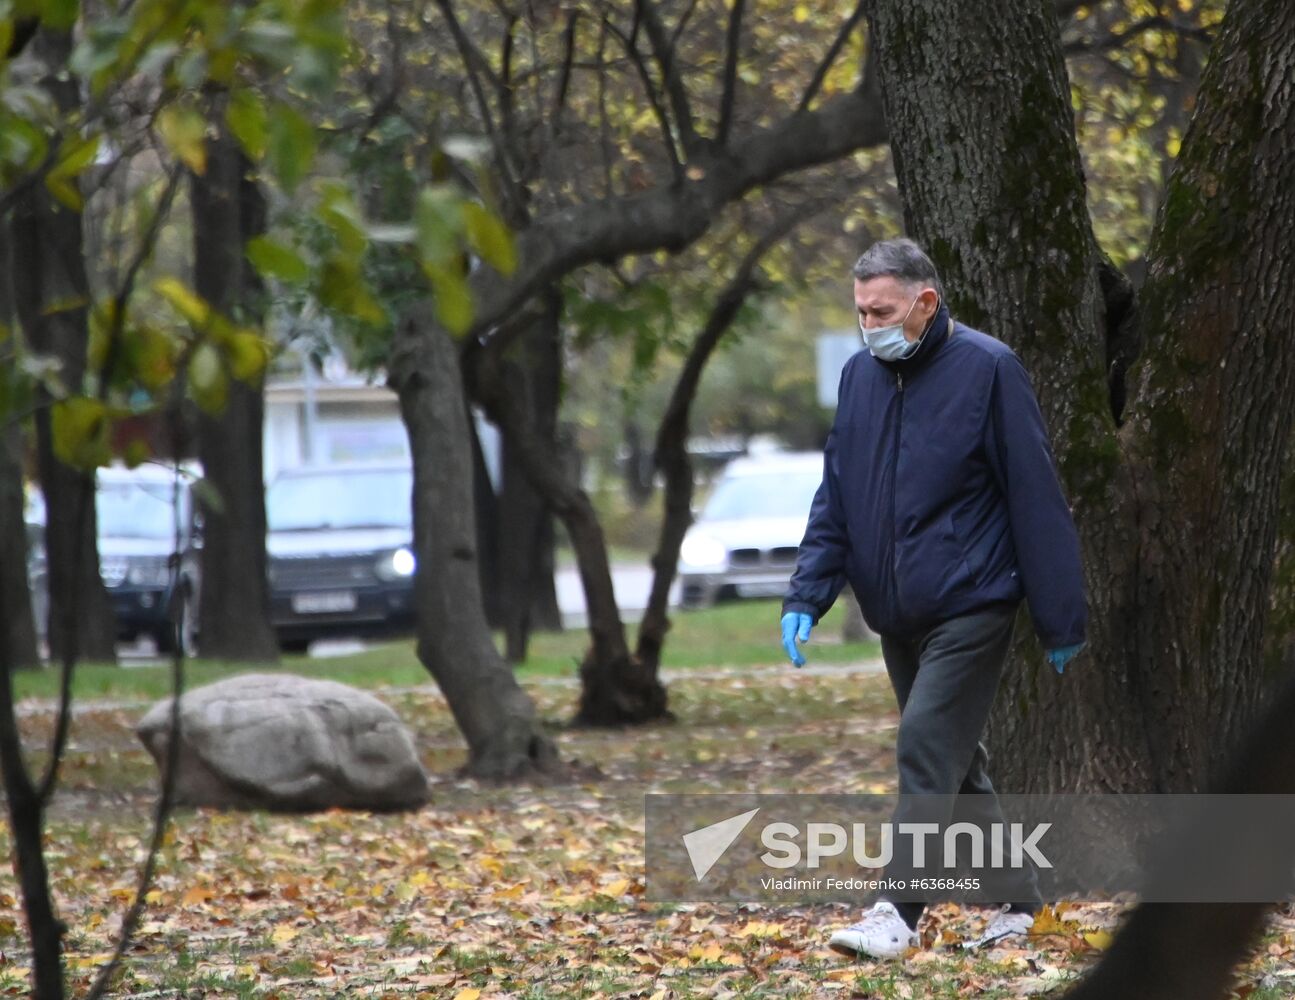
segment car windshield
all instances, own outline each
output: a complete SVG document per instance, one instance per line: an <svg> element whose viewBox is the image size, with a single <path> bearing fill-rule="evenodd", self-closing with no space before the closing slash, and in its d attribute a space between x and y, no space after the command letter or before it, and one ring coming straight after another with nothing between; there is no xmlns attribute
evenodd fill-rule
<svg viewBox="0 0 1295 1000"><path fill-rule="evenodd" d="M268 488L266 502L267 523L270 531L299 531L329 529L409 528L412 522L411 507L412 471L399 469L353 470L280 477Z"/></svg>
<svg viewBox="0 0 1295 1000"><path fill-rule="evenodd" d="M701 518L708 521L737 520L755 518L807 518L813 498L821 480L821 472L772 470L723 478L703 508Z"/></svg>
<svg viewBox="0 0 1295 1000"><path fill-rule="evenodd" d="M172 503L174 488L172 482L99 482L96 491L96 511L99 536L103 538L126 538L171 539L174 531L174 517Z"/></svg>

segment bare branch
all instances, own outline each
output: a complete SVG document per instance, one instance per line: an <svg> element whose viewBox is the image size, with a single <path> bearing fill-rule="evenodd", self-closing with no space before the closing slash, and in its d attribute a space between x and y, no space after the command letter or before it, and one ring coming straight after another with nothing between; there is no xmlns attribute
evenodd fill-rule
<svg viewBox="0 0 1295 1000"><path fill-rule="evenodd" d="M855 8L850 16L842 25L827 52L817 68L798 106L798 111L805 111L820 89L827 75L839 54L865 13L866 0L858 0Z"/></svg>
<svg viewBox="0 0 1295 1000"><path fill-rule="evenodd" d="M1134 22L1121 30L1063 43L1063 52L1067 55L1112 51L1123 47L1131 41L1152 30L1168 30L1181 37L1208 44L1213 40L1213 33L1198 25L1183 23L1162 15L1151 15Z"/></svg>
<svg viewBox="0 0 1295 1000"><path fill-rule="evenodd" d="M550 116L549 134L551 138L559 132L562 114L565 105L574 59L576 32L579 10L572 10L569 14L563 36L564 51L552 109Z"/></svg>
<svg viewBox="0 0 1295 1000"><path fill-rule="evenodd" d="M734 143L723 159L683 179L642 192L575 205L551 215L518 233L519 267L508 278L482 267L472 277L473 298L478 310L471 332L483 336L543 286L578 267L631 254L659 250L680 251L705 232L716 212L747 192L799 170L831 162L857 150L882 144L887 136L874 73L865 73L864 82L855 90L831 99L815 110L791 115L774 127L753 132Z"/></svg>
<svg viewBox="0 0 1295 1000"><path fill-rule="evenodd" d="M722 85L717 132L717 140L721 145L726 144L731 126L734 104L742 20L746 0L734 0L728 23L725 60L722 75Z"/></svg>
<svg viewBox="0 0 1295 1000"><path fill-rule="evenodd" d="M636 10L640 15L655 57L661 70L664 88L669 99L677 130L685 153L690 157L699 152L703 144L695 129L691 107L675 55L675 48L665 30L652 0L635 0Z"/></svg>
<svg viewBox="0 0 1295 1000"><path fill-rule="evenodd" d="M476 48L466 34L454 10L451 0L435 0L436 5L447 23L464 67L469 84L472 90L489 139L493 146L503 184L504 199L511 210L516 210L521 203L518 187L517 173L509 150L495 123L481 80L482 75L487 76L498 93L503 86L490 69L488 62Z"/></svg>
<svg viewBox="0 0 1295 1000"><path fill-rule="evenodd" d="M635 66L643 86L648 101L658 122L662 135L662 140L671 163L673 175L677 178L683 177L682 165L669 120L659 94L638 48L633 32L628 36L621 31L604 16L604 24L608 31L618 39Z"/></svg>
<svg viewBox="0 0 1295 1000"><path fill-rule="evenodd" d="M674 29L671 34L670 45L672 50L677 46L679 38L681 37L697 6L697 0L689 0L688 4L682 13Z"/></svg>

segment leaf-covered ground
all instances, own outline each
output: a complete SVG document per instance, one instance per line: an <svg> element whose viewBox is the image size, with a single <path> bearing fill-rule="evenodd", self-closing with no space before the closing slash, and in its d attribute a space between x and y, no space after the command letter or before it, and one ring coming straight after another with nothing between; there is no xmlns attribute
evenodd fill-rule
<svg viewBox="0 0 1295 1000"><path fill-rule="evenodd" d="M876 791L892 787L895 715L887 682L871 663L813 673L777 668L672 675L669 686L678 723L620 733L560 729L575 696L569 681L527 680L566 757L578 762L573 779L540 787L488 788L453 777L464 756L445 704L433 688L389 693L386 698L414 728L434 779L432 805L401 816L336 812L307 816L182 811L175 817L141 931L113 991L121 997L633 997L1012 997L1056 992L1096 959L1121 915L1113 903L1047 911L1025 945L967 958L957 944L978 931L985 914L944 904L929 913L923 928L926 948L902 963L849 962L824 947L829 931L855 915L843 905L796 908L648 903L643 896L643 794L648 791ZM81 987L104 958L133 890L157 776L131 731L141 706L79 713L50 827L48 852L61 915L68 924L69 975ZM1278 914L1252 960L1238 976L1238 994L1261 1000L1295 995L1295 918ZM27 995L27 959L14 881L7 871L0 883L0 994ZM25 721L35 747L49 730L49 716L36 710Z"/></svg>

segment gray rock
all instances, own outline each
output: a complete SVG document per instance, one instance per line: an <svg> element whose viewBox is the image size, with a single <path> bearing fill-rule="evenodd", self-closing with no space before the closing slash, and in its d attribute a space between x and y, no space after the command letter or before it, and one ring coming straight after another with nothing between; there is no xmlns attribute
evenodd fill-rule
<svg viewBox="0 0 1295 1000"><path fill-rule="evenodd" d="M311 810L335 807L380 810L412 808L427 801L428 781L417 756L410 732L390 708L374 696L339 683L285 674L250 674L231 678L183 693L180 703L180 744L175 790L177 804L231 808ZM171 698L156 703L135 729L161 770L165 766L171 726Z"/></svg>

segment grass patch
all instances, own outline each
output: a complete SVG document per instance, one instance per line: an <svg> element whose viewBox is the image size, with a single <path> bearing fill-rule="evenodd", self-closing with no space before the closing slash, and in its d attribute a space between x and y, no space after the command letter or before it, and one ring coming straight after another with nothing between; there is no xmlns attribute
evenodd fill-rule
<svg viewBox="0 0 1295 1000"><path fill-rule="evenodd" d="M731 602L700 611L675 611L662 662L669 669L765 666L786 663L779 632L779 601L773 600ZM192 688L254 669L276 671L332 680L365 689L410 687L430 683L430 677L417 658L412 639L381 644L357 653L325 659L286 655L278 665L256 668L249 665L199 659L186 664L186 685ZM166 696L171 690L170 664L159 663L128 667L93 664L78 665L74 677L74 696L80 701L100 699L149 700ZM587 631L573 628L560 633L538 633L533 637L527 661L516 669L521 677L574 677L587 644ZM811 664L848 663L880 656L876 642L847 643L840 641L844 611L837 605L815 631L805 655ZM59 672L54 666L15 674L17 698L53 699L58 696ZM627 634L632 644L635 626L627 626ZM502 635L495 638L502 650Z"/></svg>

